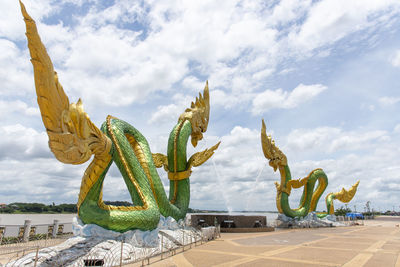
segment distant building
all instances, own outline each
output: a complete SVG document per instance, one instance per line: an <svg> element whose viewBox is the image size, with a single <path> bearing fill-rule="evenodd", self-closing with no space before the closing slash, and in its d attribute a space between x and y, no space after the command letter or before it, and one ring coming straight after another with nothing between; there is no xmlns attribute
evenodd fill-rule
<svg viewBox="0 0 400 267"><path fill-rule="evenodd" d="M7 207L7 204L1 203L0 204L0 209L3 209Z"/></svg>

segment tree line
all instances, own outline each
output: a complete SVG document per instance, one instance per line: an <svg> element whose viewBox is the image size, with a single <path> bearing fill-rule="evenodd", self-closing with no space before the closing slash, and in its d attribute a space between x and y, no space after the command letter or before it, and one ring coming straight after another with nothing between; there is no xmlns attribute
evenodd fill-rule
<svg viewBox="0 0 400 267"><path fill-rule="evenodd" d="M391 216L395 215L399 216L400 214L399 212L392 211L388 210L384 212L383 212L372 210L373 211L358 212L361 213L365 216L385 215L389 215ZM336 209L334 214L337 216L344 216L348 213L354 212L350 209L351 208L341 206L340 208Z"/></svg>
<svg viewBox="0 0 400 267"><path fill-rule="evenodd" d="M65 203L57 205L54 203L48 205L40 203L26 203L14 202L16 203L11 203L6 205L2 205L0 208L0 213L75 213L77 212L77 208L76 204L67 204Z"/></svg>

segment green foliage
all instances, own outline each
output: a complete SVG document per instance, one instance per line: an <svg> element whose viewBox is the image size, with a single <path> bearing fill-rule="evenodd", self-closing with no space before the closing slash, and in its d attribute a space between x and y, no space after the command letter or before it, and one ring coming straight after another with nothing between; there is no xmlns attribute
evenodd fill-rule
<svg viewBox="0 0 400 267"><path fill-rule="evenodd" d="M20 241L18 237L3 237L1 241L1 244L0 245L8 244L19 243Z"/></svg>
<svg viewBox="0 0 400 267"><path fill-rule="evenodd" d="M15 210L18 210L22 212L26 212L41 213L43 212L43 208L47 205L39 203L20 203L16 202L18 203L12 203L8 205L14 207Z"/></svg>
<svg viewBox="0 0 400 267"><path fill-rule="evenodd" d="M0 213L76 213L77 209L76 204L65 204L55 205L53 202L51 205L47 205L40 203L21 203L17 202L15 203L11 203L7 205L0 208Z"/></svg>
<svg viewBox="0 0 400 267"><path fill-rule="evenodd" d="M0 208L0 213L13 213L15 210L15 208L11 206L7 205L7 206Z"/></svg>
<svg viewBox="0 0 400 267"><path fill-rule="evenodd" d="M1 243L0 245L10 244L19 243L22 241L19 237L4 237L1 239ZM50 237L46 234L36 234L29 237L29 241L42 240L48 239Z"/></svg>
<svg viewBox="0 0 400 267"><path fill-rule="evenodd" d="M76 204L59 204L61 205L57 205L62 209L63 212L68 212L75 213L77 212L77 208Z"/></svg>
<svg viewBox="0 0 400 267"><path fill-rule="evenodd" d="M343 206L340 208L335 210L334 214L337 216L344 216L347 214L345 213L351 212L353 211L349 208L344 208Z"/></svg>
<svg viewBox="0 0 400 267"><path fill-rule="evenodd" d="M196 211L194 209L190 208L188 208L187 212L190 213L195 213Z"/></svg>

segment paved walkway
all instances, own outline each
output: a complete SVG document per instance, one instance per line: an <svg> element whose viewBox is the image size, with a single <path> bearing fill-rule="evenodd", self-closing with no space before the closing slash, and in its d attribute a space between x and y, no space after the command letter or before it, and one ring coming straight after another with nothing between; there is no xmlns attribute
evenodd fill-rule
<svg viewBox="0 0 400 267"><path fill-rule="evenodd" d="M400 267L400 217L379 217L374 220L364 221L364 225L345 227L285 230L278 230L274 232L241 234L237 233L222 233L221 238L193 248L166 259L153 262L151 266L159 267L164 266L197 266L280 266L284 267L325 266L340 266L347 267L354 266L377 267L383 266L388 267Z"/></svg>

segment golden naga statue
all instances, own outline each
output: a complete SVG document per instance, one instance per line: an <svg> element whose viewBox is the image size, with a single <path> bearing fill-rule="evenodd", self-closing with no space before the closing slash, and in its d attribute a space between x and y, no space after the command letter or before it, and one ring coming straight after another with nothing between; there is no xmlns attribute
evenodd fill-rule
<svg viewBox="0 0 400 267"><path fill-rule="evenodd" d="M107 229L122 232L134 229L149 230L156 228L161 214L165 217L170 216L177 220L184 218L188 208L190 197L190 185L189 178L193 167L199 166L209 159L218 147L219 143L204 151L195 153L187 160L186 149L189 136L194 147L203 138L203 134L207 129L210 111L208 81L203 92L179 118L177 124L170 133L168 144L167 155L158 154L152 154L145 138L138 130L126 122L109 115L100 129L95 126L83 109L82 101L79 99L77 103L70 103L59 81L57 74L54 70L52 62L40 38L34 21L27 13L24 5L20 2L22 12L26 26L26 34L34 72L35 84L38 102L43 122L49 138L49 147L59 161L70 164L81 164L89 160L93 154L93 159L83 175L78 202L78 217L86 224L96 224ZM106 205L102 200L103 181L110 166L114 161L122 174L134 206L118 206ZM170 190L168 198L156 169L163 166L167 172L170 183Z"/></svg>
<svg viewBox="0 0 400 267"><path fill-rule="evenodd" d="M261 138L262 149L265 157L269 160L269 164L275 171L279 169L281 179L281 183L276 182L277 194L276 202L278 211L289 217L304 217L310 212L315 212L319 200L328 185L328 178L322 169L314 169L307 177L296 180L292 180L290 170L287 161L286 155L276 146L274 141L271 136L267 136L266 131L266 125L262 119ZM317 217L324 217L329 214L334 214L334 209L333 200L337 199L345 203L351 201L355 194L360 181L358 181L348 190L343 188L340 192L334 193L329 193L326 198L327 213L318 213ZM289 203L289 198L292 188L296 189L303 187L303 193L301 198L299 207L296 209L291 209ZM316 181L318 181L318 185L314 191Z"/></svg>

